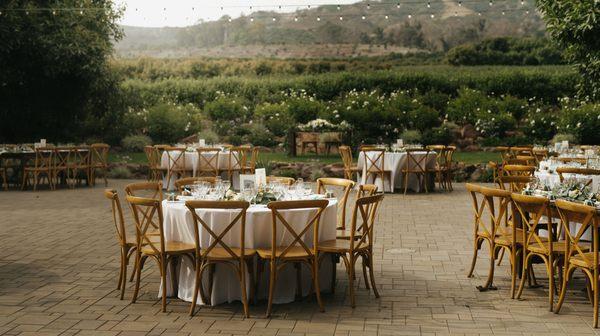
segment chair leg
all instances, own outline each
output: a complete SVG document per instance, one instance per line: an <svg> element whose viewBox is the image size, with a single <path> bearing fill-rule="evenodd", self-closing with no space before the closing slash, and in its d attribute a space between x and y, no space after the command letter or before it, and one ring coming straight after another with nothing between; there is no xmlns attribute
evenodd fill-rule
<svg viewBox="0 0 600 336"><path fill-rule="evenodd" d="M192 302L191 302L189 314L192 316L194 315L199 289L199 285L201 280L200 278L201 264L197 261L196 260L195 267L194 288Z"/></svg>
<svg viewBox="0 0 600 336"><path fill-rule="evenodd" d="M167 271L168 261L166 256L161 257L161 258L159 263L161 276L161 282L162 286L161 287L162 293L161 302L162 312L166 312L167 296Z"/></svg>
<svg viewBox="0 0 600 336"><path fill-rule="evenodd" d="M121 248L120 257L120 263L119 276L118 281L117 290L120 290L121 289L124 276L124 272L123 267L125 263L124 248Z"/></svg>
<svg viewBox="0 0 600 336"><path fill-rule="evenodd" d="M516 260L517 254L515 250L511 249L510 259L511 269L511 299L514 299L516 286L517 276L517 265Z"/></svg>
<svg viewBox="0 0 600 336"><path fill-rule="evenodd" d="M123 249L122 252L123 256L122 263L122 274L120 286L121 286L121 290L120 299L123 300L124 298L125 289L127 281L127 270L129 261L129 257L128 253L129 253L128 249ZM132 273L135 273L135 269L134 272Z"/></svg>
<svg viewBox="0 0 600 336"><path fill-rule="evenodd" d="M297 263L294 263L294 267L296 270L296 298L301 298L303 293L302 288L302 271L301 266L302 266L299 262L295 262Z"/></svg>
<svg viewBox="0 0 600 336"><path fill-rule="evenodd" d="M240 271L240 282L242 294L242 302L244 311L244 315L247 319L249 316L249 311L247 294L246 289L246 275L245 264L244 260L240 260L239 265L240 263L239 273Z"/></svg>
<svg viewBox="0 0 600 336"><path fill-rule="evenodd" d="M272 303L276 278L275 273L276 275L276 260L271 258L270 263L270 269L269 284L268 303L267 307L266 316L267 318L270 317L272 309Z"/></svg>
<svg viewBox="0 0 600 336"><path fill-rule="evenodd" d="M487 290L491 288L492 288L494 272L495 260L496 251L496 247L494 243L490 241L490 267L488 277L486 283L480 290Z"/></svg>
<svg viewBox="0 0 600 336"><path fill-rule="evenodd" d="M515 298L520 299L522 294L525 283L529 275L528 267L529 263L529 259L531 255L525 252L524 251L525 255L523 258L522 271L520 284Z"/></svg>
<svg viewBox="0 0 600 336"><path fill-rule="evenodd" d="M474 249L472 261L470 269L467 276L469 278L473 276L474 269L476 264L479 247L479 245L480 239L476 238L475 237L474 244Z"/></svg>
<svg viewBox="0 0 600 336"><path fill-rule="evenodd" d="M324 312L324 307L322 302L320 288L319 284L318 269L318 257L319 256L315 255L311 264L312 268L312 275L314 286L317 301L321 312Z"/></svg>
<svg viewBox="0 0 600 336"><path fill-rule="evenodd" d="M330 287L331 287L331 293L334 294L335 292L336 281L337 275L337 266L336 268L337 262L336 264L338 256L334 255L336 254L331 253L332 267L332 275Z"/></svg>
<svg viewBox="0 0 600 336"><path fill-rule="evenodd" d="M554 272L553 257L554 256L550 255L546 266L549 280L549 310L551 313L553 309L554 287L555 287L554 280Z"/></svg>
<svg viewBox="0 0 600 336"><path fill-rule="evenodd" d="M563 282L561 286L561 290L558 301L555 307L554 314L558 314L561 308L565 298L567 285L575 269L576 268L570 265L565 265L565 269L566 269L565 273L563 277Z"/></svg>
<svg viewBox="0 0 600 336"><path fill-rule="evenodd" d="M347 266L348 280L348 290L350 299L351 307L355 309L355 305L354 284L354 257L353 255L349 255Z"/></svg>
<svg viewBox="0 0 600 336"><path fill-rule="evenodd" d="M368 258L366 254L361 254L362 258L363 277L364 279L365 284L365 288L368 290L370 290L369 281L368 282L367 272L367 268Z"/></svg>
<svg viewBox="0 0 600 336"><path fill-rule="evenodd" d="M598 303L599 298L598 283L597 272L593 272L596 273L592 284L593 298L593 328L598 328L598 308L599 310Z"/></svg>
<svg viewBox="0 0 600 336"><path fill-rule="evenodd" d="M139 291L141 274L141 271L143 267L145 259L148 257L146 256L140 256L139 252L136 252L136 268L135 272L136 276L136 281L134 287L134 291L131 302L134 303L136 302Z"/></svg>
<svg viewBox="0 0 600 336"><path fill-rule="evenodd" d="M370 275L371 286L373 290L375 297L379 299L380 295L377 289L375 281L373 266L373 255L372 251L369 251L368 262L369 263L368 267Z"/></svg>

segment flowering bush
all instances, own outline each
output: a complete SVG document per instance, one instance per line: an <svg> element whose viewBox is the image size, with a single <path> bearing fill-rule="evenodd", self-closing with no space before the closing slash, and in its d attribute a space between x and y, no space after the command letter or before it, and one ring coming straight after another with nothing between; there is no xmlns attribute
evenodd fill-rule
<svg viewBox="0 0 600 336"><path fill-rule="evenodd" d="M476 130L480 132L483 136L492 137L504 137L507 131L514 130L516 124L513 116L507 113L493 114L489 109L487 113L480 113L478 119L475 124Z"/></svg>
<svg viewBox="0 0 600 336"><path fill-rule="evenodd" d="M581 144L600 144L600 104L596 104L584 102L574 102L566 104L562 111L559 123L559 128L561 132L566 133L573 134Z"/></svg>
<svg viewBox="0 0 600 336"><path fill-rule="evenodd" d="M293 117L289 112L289 107L285 101L278 104L265 103L260 105L255 108L255 117L262 122L266 127L270 131L276 136L285 136L289 129L293 128L295 124L295 121Z"/></svg>
<svg viewBox="0 0 600 336"><path fill-rule="evenodd" d="M317 118L325 109L325 105L313 95L308 95L305 90L300 90L299 92L293 91L283 96L288 106L288 111L295 121L301 123L306 123Z"/></svg>
<svg viewBox="0 0 600 336"><path fill-rule="evenodd" d="M526 116L522 121L522 125L521 129L525 135L534 139L545 141L552 138L556 134L558 123L557 125L558 118L555 111L551 108L542 106L541 108L536 106L531 108Z"/></svg>
<svg viewBox="0 0 600 336"><path fill-rule="evenodd" d="M343 121L339 124L334 124L326 120L322 119L315 119L305 124L299 125L298 128L300 131L311 132L321 132L342 131L346 131L350 129L350 125L347 122Z"/></svg>

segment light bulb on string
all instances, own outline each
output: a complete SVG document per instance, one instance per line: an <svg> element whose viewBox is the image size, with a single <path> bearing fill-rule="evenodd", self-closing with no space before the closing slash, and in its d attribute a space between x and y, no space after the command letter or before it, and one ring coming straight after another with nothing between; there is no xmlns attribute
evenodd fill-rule
<svg viewBox="0 0 600 336"><path fill-rule="evenodd" d="M431 8L431 6L430 2L427 2L427 8Z"/></svg>
<svg viewBox="0 0 600 336"><path fill-rule="evenodd" d="M529 15L529 10L528 10L524 13L527 15Z"/></svg>
<svg viewBox="0 0 600 336"><path fill-rule="evenodd" d="M455 17L459 16L458 15L457 11L455 11L454 14Z"/></svg>
<svg viewBox="0 0 600 336"><path fill-rule="evenodd" d="M366 17L364 15L361 17L363 21L364 19L365 21Z"/></svg>
<svg viewBox="0 0 600 336"><path fill-rule="evenodd" d="M317 21L321 21L321 19L319 15L317 18Z"/></svg>
<svg viewBox="0 0 600 336"><path fill-rule="evenodd" d="M25 11L25 14L28 15L29 15L29 11Z"/></svg>
<svg viewBox="0 0 600 336"><path fill-rule="evenodd" d="M84 13L83 9L82 11L81 9L79 12L80 15L83 15ZM136 10L137 10L137 9L136 8Z"/></svg>
<svg viewBox="0 0 600 336"><path fill-rule="evenodd" d="M343 16L340 16L339 19L341 21L343 21Z"/></svg>
<svg viewBox="0 0 600 336"><path fill-rule="evenodd" d="M462 7L462 1L459 1L458 4L459 7Z"/></svg>
<svg viewBox="0 0 600 336"><path fill-rule="evenodd" d="M504 16L505 15L505 11L502 11L502 15Z"/></svg>
<svg viewBox="0 0 600 336"><path fill-rule="evenodd" d="M370 8L370 3L367 3L367 10L371 9Z"/></svg>
<svg viewBox="0 0 600 336"><path fill-rule="evenodd" d="M298 17L294 17L294 21L297 22L298 21Z"/></svg>
<svg viewBox="0 0 600 336"><path fill-rule="evenodd" d="M525 4L524 0L521 0L520 4L521 2L521 6L523 6Z"/></svg>
<svg viewBox="0 0 600 336"><path fill-rule="evenodd" d="M489 5L490 7L493 6L493 1L489 1Z"/></svg>
<svg viewBox="0 0 600 336"><path fill-rule="evenodd" d="M400 7L400 3L397 3L396 7L399 9Z"/></svg>
<svg viewBox="0 0 600 336"><path fill-rule="evenodd" d="M389 17L388 15L385 15L385 18L386 20L390 18Z"/></svg>
<svg viewBox="0 0 600 336"><path fill-rule="evenodd" d="M275 23L276 19L275 17L274 17L272 17L272 21L274 21Z"/></svg>
<svg viewBox="0 0 600 336"><path fill-rule="evenodd" d="M232 18L230 16L228 19L228 22L232 22Z"/></svg>
<svg viewBox="0 0 600 336"><path fill-rule="evenodd" d="M431 19L434 19L435 17L435 15L433 13L430 15Z"/></svg>
<svg viewBox="0 0 600 336"><path fill-rule="evenodd" d="M338 11L341 10L341 6L339 5L337 5L337 9Z"/></svg>
<svg viewBox="0 0 600 336"><path fill-rule="evenodd" d="M478 12L478 16L481 16L483 14L480 12Z"/></svg>
<svg viewBox="0 0 600 336"><path fill-rule="evenodd" d="M412 18L412 14L408 14L408 19L411 19Z"/></svg>
<svg viewBox="0 0 600 336"><path fill-rule="evenodd" d="M54 9L52 12L53 15L56 15L56 11Z"/></svg>
<svg viewBox="0 0 600 336"><path fill-rule="evenodd" d="M252 16L250 19L251 22L254 22L254 18Z"/></svg>

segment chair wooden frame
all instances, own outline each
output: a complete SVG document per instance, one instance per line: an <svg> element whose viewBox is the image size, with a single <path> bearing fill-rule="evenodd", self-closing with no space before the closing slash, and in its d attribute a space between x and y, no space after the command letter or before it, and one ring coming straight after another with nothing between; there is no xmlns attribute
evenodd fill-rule
<svg viewBox="0 0 600 336"><path fill-rule="evenodd" d="M68 185L69 169L69 165L72 160L72 152L70 147L55 147L54 150L53 177L55 181L55 184L59 185L59 179L60 182Z"/></svg>
<svg viewBox="0 0 600 336"><path fill-rule="evenodd" d="M204 148L197 148L198 158L198 162L196 172L196 176L219 176L220 172L219 165L219 155L222 149L218 148L210 148L206 147Z"/></svg>
<svg viewBox="0 0 600 336"><path fill-rule="evenodd" d="M341 211L338 213L336 226L337 230L346 230L346 214L348 198L352 189L354 188L355 182L351 180L338 178L318 178L317 181L317 194L325 194L328 192L327 187L339 187L343 188L341 197L338 201L338 207Z"/></svg>
<svg viewBox="0 0 600 336"><path fill-rule="evenodd" d="M300 200L298 201L278 201L269 203L267 207L271 210L272 221L271 247L257 250L260 258L258 272L259 280L262 269L262 261L268 261L270 265L269 290L268 302L266 314L267 318L271 315L273 298L277 277L278 271L285 266L290 263L296 264L299 270L299 265L303 263L308 265L311 269L311 274L314 289L319 307L322 313L324 310L320 291L318 274L319 258L318 253L319 239L319 228L321 216L329 202L326 200ZM296 209L315 209L316 213L304 226L301 230L297 230L281 215L281 211L290 210ZM293 238L293 242L286 244L279 244L280 235L277 230L278 226L283 226L283 233L289 233ZM309 247L301 238L312 228L313 234L313 246Z"/></svg>
<svg viewBox="0 0 600 336"><path fill-rule="evenodd" d="M365 178L368 179L372 174L374 177L374 183L375 185L377 176L381 178L383 188L383 192L385 192L385 178L386 174L390 174L390 188L393 193L394 187L391 183L391 170L385 170L385 149L364 146L360 148L363 155L364 164ZM367 152L376 152L374 159L369 156Z"/></svg>
<svg viewBox="0 0 600 336"><path fill-rule="evenodd" d="M109 185L107 179L108 167L108 155L110 148L109 144L99 143L95 143L90 146L90 171L89 175L90 177L91 185L95 186L96 176L96 170L104 171L102 175L105 182L105 186Z"/></svg>
<svg viewBox="0 0 600 336"><path fill-rule="evenodd" d="M186 172L191 171L186 168L186 149L177 147L169 147L165 149L168 159L167 179L166 188L170 188L172 179L178 179L182 178L186 176Z"/></svg>
<svg viewBox="0 0 600 336"><path fill-rule="evenodd" d="M564 180L564 175L562 174L570 174L589 175L593 175L597 176L600 175L600 170L596 169L587 168L571 167L559 167L555 169L559 177L561 184ZM593 180L594 179L588 179L590 180L587 182L587 186L588 185L592 184Z"/></svg>
<svg viewBox="0 0 600 336"><path fill-rule="evenodd" d="M556 286L554 281L555 269L558 263L564 255L563 242L555 241L560 235L552 220L553 219L550 200L545 197L524 195L517 193L513 193L511 197L515 208L520 216L523 230L523 255L521 279L516 298L520 299L525 283L531 273L532 263L532 258L536 256L542 259L546 268L546 272L548 276L549 286L548 292L549 310L553 311L554 294ZM548 231L548 237L542 237L539 233L540 227Z"/></svg>
<svg viewBox="0 0 600 336"><path fill-rule="evenodd" d="M82 174L84 175L87 184L90 185L91 181L90 177L91 171L90 166L91 150L89 146L78 146L74 147L70 147L69 161L67 165L67 179L71 180L70 188L74 188L76 183L81 184Z"/></svg>
<svg viewBox="0 0 600 336"><path fill-rule="evenodd" d="M148 162L149 172L148 177L148 181L162 181L165 175L165 172L169 169L165 168L161 168L161 154L158 148L151 146L144 146L144 152L146 156Z"/></svg>
<svg viewBox="0 0 600 336"><path fill-rule="evenodd" d="M52 149L42 148L37 148L35 151L35 159L33 167L24 167L21 190L24 190L29 183L29 178L33 177L33 191L37 190L38 182L41 182L40 177L46 177L51 190L55 190L55 185L53 176L54 166L54 152Z"/></svg>
<svg viewBox="0 0 600 336"><path fill-rule="evenodd" d="M123 301L127 276L127 268L130 258L137 247L137 242L136 238L132 239L127 236L124 218L120 200L117 191L113 189L105 189L104 192L105 197L110 200L113 220L115 227L116 237L120 247L120 269L117 289L121 290L120 299Z"/></svg>
<svg viewBox="0 0 600 336"><path fill-rule="evenodd" d="M253 273L254 265L252 263L257 250L245 248L245 230L246 212L250 204L243 201L187 201L186 206L191 212L196 229L200 225L209 234L212 241L209 246L200 248L200 239L198 234L199 230L195 230L195 240L197 248L196 252L195 277L195 286L193 294L192 304L190 308L190 316L193 316L197 299L198 293L204 293L201 279L205 269L213 267L218 264L222 264L231 267L240 282L240 286L242 294L242 301L245 317L249 317L248 297L246 287L246 272L248 271L251 279L250 296L252 299L254 287ZM239 212L227 226L218 233L197 214L196 209L226 209L232 211L238 210ZM222 240L229 232L233 231L234 227L239 227L240 233L239 248L234 248ZM210 297L213 287L212 274L214 273L210 271L209 288L208 296ZM204 300L205 295L201 294Z"/></svg>
<svg viewBox="0 0 600 336"><path fill-rule="evenodd" d="M207 182L214 186L216 182L216 177L202 176L204 177L188 177L176 180L174 183L175 183L175 187L178 192L183 192L185 186L187 185L191 185L197 182Z"/></svg>
<svg viewBox="0 0 600 336"><path fill-rule="evenodd" d="M356 200L352 215L351 224L350 235L349 239L337 239L333 241L328 241L322 242L319 246L319 251L323 257L326 253L331 253L342 257L346 268L349 284L349 293L352 309L356 306L354 291L354 284L356 261L361 257L363 261L363 275L366 288L372 287L375 297L379 298L379 293L376 288L373 269L373 239L374 225L378 207L383 199L383 194L377 194L377 195L361 197ZM367 267L369 269L370 287L367 275Z"/></svg>
<svg viewBox="0 0 600 336"><path fill-rule="evenodd" d="M248 156L246 152L245 158L246 157L245 165L242 170L241 173L246 174L250 173L251 174L255 174L255 171L258 160L258 158L260 151L258 147L253 147L251 151L250 158L249 162L248 160ZM247 151L250 147L243 146L244 147L248 148Z"/></svg>
<svg viewBox="0 0 600 336"><path fill-rule="evenodd" d="M359 171L357 165L354 165L352 159L352 151L350 147L345 145L343 146L339 146L339 151L344 167L344 177L349 180L353 180Z"/></svg>
<svg viewBox="0 0 600 336"><path fill-rule="evenodd" d="M596 208L594 207L558 199L555 204L557 208L563 230L565 233L565 267L560 294L554 312L558 314L564 301L567 287L573 273L577 269L582 270L585 275L588 282L588 295L590 295L593 306L593 327L598 328L598 304L600 292L598 280L599 272L599 235L598 230L600 222L599 216ZM591 250L585 248L586 244L581 244L582 235L589 229L592 233L592 239ZM576 222L582 224L575 234L570 232L570 222Z"/></svg>
<svg viewBox="0 0 600 336"><path fill-rule="evenodd" d="M2 179L2 187L4 191L8 190L8 181L6 172L6 168L4 167L0 167L0 176Z"/></svg>
<svg viewBox="0 0 600 336"><path fill-rule="evenodd" d="M404 194L406 195L408 188L408 183L409 175L412 174L416 175L419 180L420 185L424 187L426 193L428 193L428 186L427 175L430 171L427 166L429 157L430 149L406 149L406 156L405 167L401 171L403 175L404 183ZM420 152L425 151L425 154L418 159L413 153L418 151ZM415 165L411 168L411 163Z"/></svg>
<svg viewBox="0 0 600 336"><path fill-rule="evenodd" d="M557 160L563 163L565 163L576 162L584 165L587 164L587 159L585 158L564 157L558 157Z"/></svg>
<svg viewBox="0 0 600 336"><path fill-rule="evenodd" d="M446 175L447 175L449 169L447 160L449 159L448 155L449 147L442 145L430 145L425 147L431 151L435 151L436 155L436 165L433 171L435 173L439 188L445 190L450 190L449 186L447 186L448 179Z"/></svg>
<svg viewBox="0 0 600 336"><path fill-rule="evenodd" d="M233 176L235 172L241 173L246 165L247 157L247 152L251 148L247 146L238 146L236 147L231 147L227 154L227 168L226 170L228 178L231 182L233 180Z"/></svg>
<svg viewBox="0 0 600 336"><path fill-rule="evenodd" d="M135 262L135 285L132 300L132 304L136 302L140 287L141 273L147 258L151 258L156 261L160 271L161 285L161 300L162 312L166 312L167 288L167 266L171 266L172 287L176 293L177 289L176 263L179 257L187 257L195 266L199 247L194 244L166 241L164 233L162 209L160 199L137 197L128 195L127 200L132 209L136 227L136 236L137 246L135 252L136 257ZM158 235L153 232L154 223L158 223ZM196 225L194 228L197 236L198 227Z"/></svg>
<svg viewBox="0 0 600 336"><path fill-rule="evenodd" d="M266 179L266 183L278 182L288 186L292 186L295 182L295 179L290 177L272 176L267 176Z"/></svg>
<svg viewBox="0 0 600 336"><path fill-rule="evenodd" d="M505 165L503 168L503 174L509 176L533 176L535 172L536 168L535 166L527 165L515 165L509 164L511 165Z"/></svg>
<svg viewBox="0 0 600 336"><path fill-rule="evenodd" d="M484 241L488 243L490 256L490 267L486 283L482 286L478 286L479 291L485 291L496 288L493 285L495 262L498 252L503 249L508 252L511 264L511 297L514 297L516 285L516 279L517 271L515 262L518 254L522 253L522 234L513 223L508 223L507 218L511 201L511 192L505 190L492 188L483 187L475 184L467 183L466 188L471 195L474 213L474 229L473 234L474 242L473 257L471 266L467 276L472 277L476 264L478 251ZM508 227L503 227L504 222L509 224ZM487 223L484 217L490 217Z"/></svg>
<svg viewBox="0 0 600 336"><path fill-rule="evenodd" d="M510 175L511 176L504 175L500 177L499 181L500 189L507 190L515 193L519 193L525 188L527 184L533 181L534 177L532 176L523 176L519 175L515 176Z"/></svg>

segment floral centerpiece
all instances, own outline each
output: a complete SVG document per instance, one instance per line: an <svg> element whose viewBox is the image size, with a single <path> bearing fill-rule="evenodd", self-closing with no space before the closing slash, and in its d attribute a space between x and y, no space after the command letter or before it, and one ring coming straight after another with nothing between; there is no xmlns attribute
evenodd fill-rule
<svg viewBox="0 0 600 336"><path fill-rule="evenodd" d="M600 194L593 192L589 185L574 178L564 180L564 183L558 184L552 189L545 185L528 184L522 193L526 195L541 195L549 197L552 200L560 199L582 203L586 205L600 207Z"/></svg>
<svg viewBox="0 0 600 336"><path fill-rule="evenodd" d="M332 123L324 119L318 119L312 120L304 124L299 125L298 128L300 131L307 132L332 132L339 131L337 132L346 131L350 129L350 124L345 121L340 122L342 123L336 124Z"/></svg>

